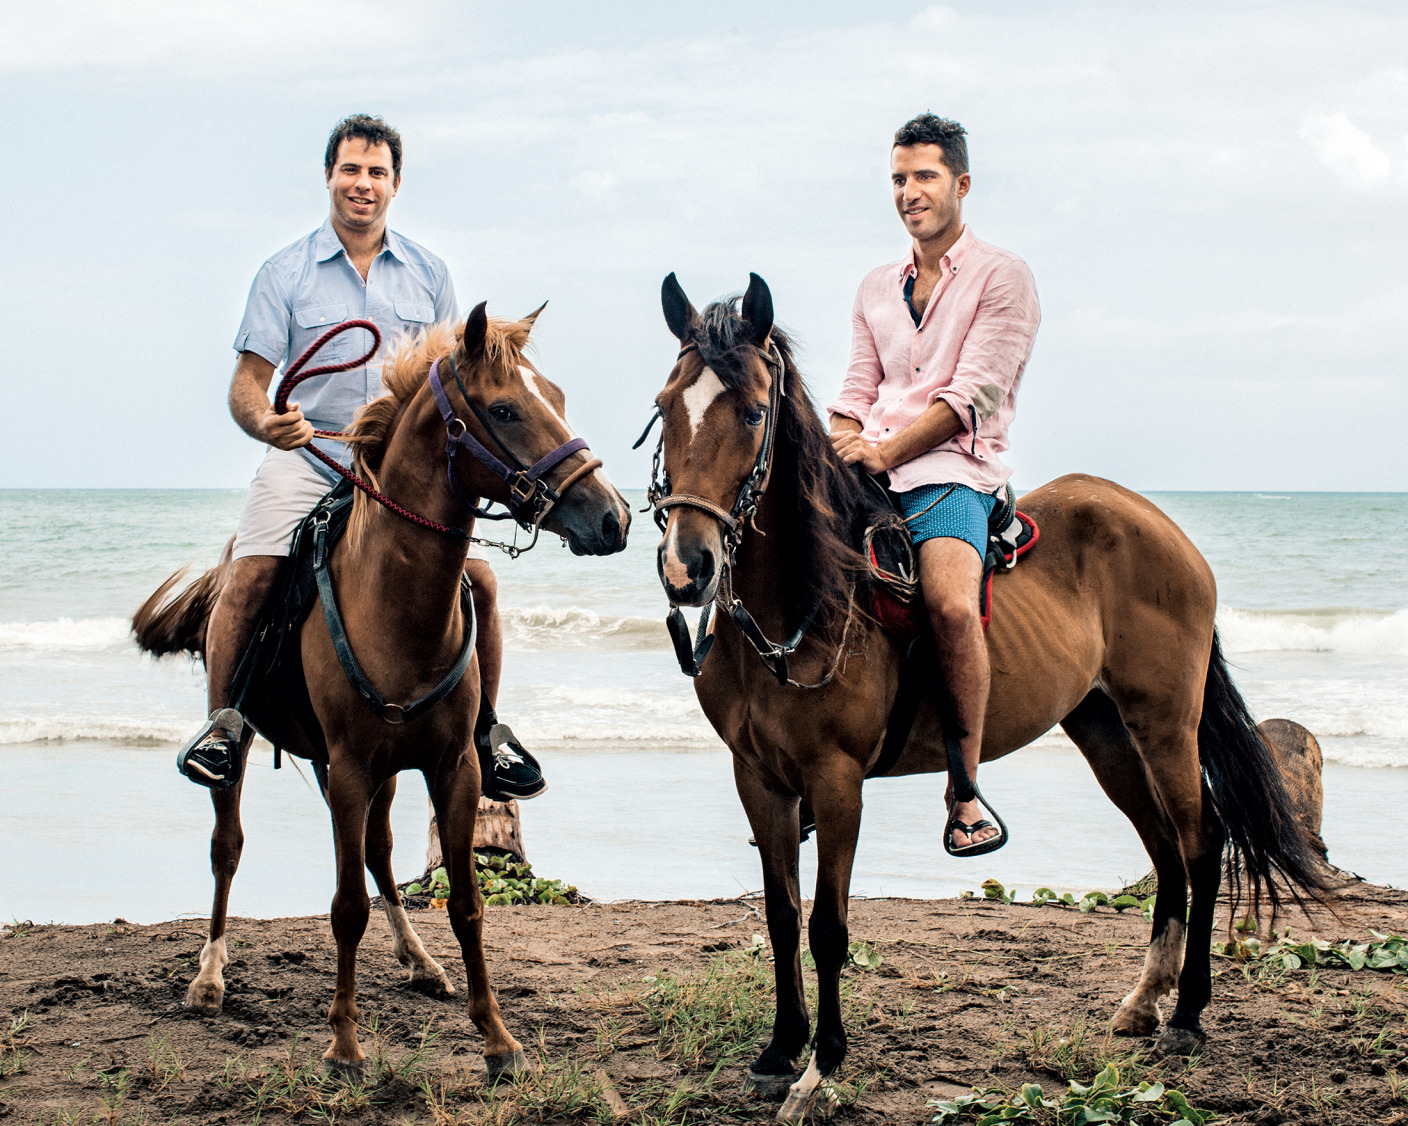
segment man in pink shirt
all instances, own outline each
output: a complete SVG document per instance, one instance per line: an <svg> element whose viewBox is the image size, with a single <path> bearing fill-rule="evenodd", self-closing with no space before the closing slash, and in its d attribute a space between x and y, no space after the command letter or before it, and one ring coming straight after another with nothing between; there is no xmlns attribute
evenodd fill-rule
<svg viewBox="0 0 1408 1126"><path fill-rule="evenodd" d="M989 663L977 602L990 514L1010 473L997 456L1008 448L1007 431L1014 414L1015 398L1040 319L1033 277L1021 258L976 239L962 220L962 202L971 187L965 131L960 124L925 113L905 124L896 134L890 160L894 202L913 243L906 257L873 270L861 283L854 306L852 354L839 397L830 405L832 442L843 460L889 476L891 488L898 494L917 549L923 593L956 715L969 734L960 741L969 778L976 778L989 685ZM954 852L973 851L999 834L975 801L957 803L951 845Z"/></svg>

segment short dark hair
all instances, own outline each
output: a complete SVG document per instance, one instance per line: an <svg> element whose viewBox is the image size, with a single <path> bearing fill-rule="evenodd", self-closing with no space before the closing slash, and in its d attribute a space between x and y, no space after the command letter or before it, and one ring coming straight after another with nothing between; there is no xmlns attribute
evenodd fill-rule
<svg viewBox="0 0 1408 1126"><path fill-rule="evenodd" d="M353 114L341 121L330 135L325 154L325 174L330 176L336 161L341 142L350 138L358 138L370 146L385 144L389 147L392 156L393 178L399 182L402 165L402 143L400 134L380 117L363 114Z"/></svg>
<svg viewBox="0 0 1408 1126"><path fill-rule="evenodd" d="M911 119L896 132L893 143L894 147L906 147L933 143L942 149L944 162L952 174L956 176L969 172L969 161L966 140L966 130L958 122L926 112Z"/></svg>

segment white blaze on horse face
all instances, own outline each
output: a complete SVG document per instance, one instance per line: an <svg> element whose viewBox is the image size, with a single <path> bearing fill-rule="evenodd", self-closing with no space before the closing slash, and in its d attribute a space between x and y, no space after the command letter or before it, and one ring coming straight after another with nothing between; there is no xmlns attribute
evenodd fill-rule
<svg viewBox="0 0 1408 1126"><path fill-rule="evenodd" d="M562 425L571 439L577 436L572 428L540 388L537 376L529 368L520 365L519 369L520 375L527 389L542 402L547 409Z"/></svg>
<svg viewBox="0 0 1408 1126"><path fill-rule="evenodd" d="M682 396L691 427L691 442L696 434L709 407L726 389L712 368L706 366L691 386L685 390Z"/></svg>
<svg viewBox="0 0 1408 1126"><path fill-rule="evenodd" d="M681 559L678 548L677 522L671 520L663 549L662 570L666 580L676 591L687 587L691 581L687 566Z"/></svg>

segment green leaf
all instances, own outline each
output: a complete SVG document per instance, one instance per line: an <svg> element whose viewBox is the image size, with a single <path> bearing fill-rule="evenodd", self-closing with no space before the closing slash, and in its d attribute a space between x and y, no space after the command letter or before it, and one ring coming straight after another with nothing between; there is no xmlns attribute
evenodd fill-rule
<svg viewBox="0 0 1408 1126"><path fill-rule="evenodd" d="M417 895L422 893L423 889L421 884L417 882L407 886L405 890L405 894L410 895Z"/></svg>
<svg viewBox="0 0 1408 1126"><path fill-rule="evenodd" d="M1111 900L1110 905L1119 912L1132 907L1140 907L1140 899L1132 895L1121 895Z"/></svg>

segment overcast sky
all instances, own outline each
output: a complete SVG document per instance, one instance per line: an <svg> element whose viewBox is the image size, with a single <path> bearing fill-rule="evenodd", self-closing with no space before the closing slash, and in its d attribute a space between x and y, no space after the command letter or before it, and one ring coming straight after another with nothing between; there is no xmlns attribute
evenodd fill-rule
<svg viewBox="0 0 1408 1126"><path fill-rule="evenodd" d="M244 486L261 454L225 411L233 338L252 275L267 256L320 224L328 208L320 159L328 130L349 111L380 113L404 133L406 168L390 224L447 259L463 307L487 298L491 313L516 317L551 299L536 331L541 369L567 389L570 416L621 485L643 485L649 457L628 450L675 356L659 310L659 280L674 269L696 304L744 287L751 269L770 282L779 320L802 341L802 368L821 402L838 387L848 349L850 306L861 275L907 248L886 181L890 135L923 109L959 119L969 130L974 185L964 213L976 236L1022 255L1035 272L1044 319L1020 395L1009 462L1024 487L1078 469L1143 489L1408 490L1408 394L1403 343L1408 317L1408 3L1376 3L891 3L863 17L854 3L714 0L707 4L323 0L53 0L0 7L0 96L9 156L0 199L8 216L0 287L0 486Z"/></svg>

